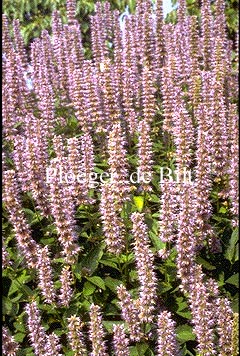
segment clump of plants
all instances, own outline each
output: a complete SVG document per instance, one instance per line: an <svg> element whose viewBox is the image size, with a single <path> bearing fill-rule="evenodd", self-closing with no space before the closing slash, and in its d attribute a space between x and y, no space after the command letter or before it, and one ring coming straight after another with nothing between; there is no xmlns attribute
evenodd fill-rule
<svg viewBox="0 0 240 356"><path fill-rule="evenodd" d="M10 23L3 14L3 200L3 355L52 356L62 355L121 356L188 356L237 356L238 296L238 151L237 64L232 50L237 46L227 36L224 1L216 0L212 9L209 0L203 0L199 17L189 14L184 0L179 1L176 23L166 23L163 17L162 2L138 1L133 12L112 10L108 2L96 2L94 12L90 17L91 49L87 54L83 43L81 22L76 20L76 2L69 0L66 5L67 24L63 23L60 12L52 11L51 33L45 30L31 44L30 54L26 51L17 19Z"/></svg>

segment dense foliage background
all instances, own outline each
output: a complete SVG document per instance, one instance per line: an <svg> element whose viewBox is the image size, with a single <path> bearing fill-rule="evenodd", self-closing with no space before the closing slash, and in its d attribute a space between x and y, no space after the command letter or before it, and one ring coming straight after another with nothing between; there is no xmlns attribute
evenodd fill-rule
<svg viewBox="0 0 240 356"><path fill-rule="evenodd" d="M150 245L149 250L153 253L157 283L157 307L170 311L176 324L176 337L183 356L204 355L198 353L196 335L193 331L192 320L188 296L181 291L176 260L178 252L174 243L164 242L159 238L159 226L162 192L159 182L159 167L176 167L175 144L162 130L165 112L162 90L155 84L155 96L156 104L151 125L152 157L154 164L150 191L144 190L141 185L132 185L128 200L124 202L119 216L127 231L126 249L119 255L109 252L106 245L100 189L91 188L88 192L89 197L95 201L78 204L74 218L77 226L77 243L82 250L74 264L70 268L72 275L72 295L68 305L47 304L38 285L38 269L28 267L17 246L15 226L8 220L12 210L20 202L23 214L30 229L32 238L42 247L47 246L51 252L54 287L59 293L64 283L58 279L65 261L61 254L61 246L58 241L58 232L52 216L44 216L38 206L31 190L13 189L16 194L3 206L3 238L7 255L3 272L3 321L21 347L17 353L18 356L29 356L36 355L29 341L29 331L27 325L26 304L35 300L41 313L41 323L47 333L53 333L60 338L63 354L67 356L79 354L72 351L68 341L69 325L69 318L74 315L80 316L84 325L82 331L86 339L87 349L91 350L91 341L88 337L89 310L92 303L99 305L103 316L103 322L108 347L113 343L113 325L123 324L117 289L123 282L133 298L137 297L139 290L139 279L136 255L133 251L133 236L131 215L135 213L144 214ZM233 313L238 314L238 288L239 284L238 271L238 229L233 223L230 199L222 194L226 186L226 176L220 177L214 175L210 196L210 201L212 212L209 222L213 229L215 237L215 243L205 240L196 257L196 263L201 266L205 277L216 281L221 296L229 299ZM63 23L67 23L65 0L48 1L44 0L7 1L3 0L3 11L10 20L19 19L23 38L30 54L30 43L40 36L42 30L47 29L52 33L51 20L52 12L55 8L60 11ZM60 90L56 89L54 106L55 120L54 134L65 139L82 137L85 132L75 112ZM91 59L90 16L94 11L94 1L77 1L76 17L81 24L82 40L85 58ZM94 163L94 171L100 174L109 169L109 149L105 132L96 133L93 129ZM144 337L138 342L130 343L130 356L156 355L156 327L146 322L144 328ZM237 1L226 1L226 19L229 37L235 42L231 52L232 64L236 75L236 62L235 58L237 19ZM13 137L8 132L4 138L4 164L6 171L13 169L17 172L19 168L14 152L19 149L22 141L15 142ZM137 151L139 131L127 138L126 159L132 173L138 169ZM19 112L13 128L6 126L16 137L29 128ZM135 12L135 1L117 1L111 1L111 8L123 12L128 4L130 12ZM41 118L41 109L33 107L39 100L38 91L23 98L33 110L34 115ZM188 14L200 17L200 5L198 1L187 0ZM57 150L50 136L48 144L48 154L51 159L55 158ZM177 12L173 11L167 18L165 22L176 24ZM10 78L4 75L4 84L14 83L14 75ZM236 93L231 93L230 104L235 104L237 100ZM63 201L62 209L67 208ZM182 90L187 92L183 84ZM190 103L188 109L192 113Z"/></svg>

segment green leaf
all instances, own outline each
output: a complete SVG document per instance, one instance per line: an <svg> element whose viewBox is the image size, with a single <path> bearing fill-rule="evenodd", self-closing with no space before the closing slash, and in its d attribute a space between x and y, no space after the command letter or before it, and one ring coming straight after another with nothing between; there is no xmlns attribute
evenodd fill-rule
<svg viewBox="0 0 240 356"><path fill-rule="evenodd" d="M159 203L160 202L160 198L156 195L154 194L150 194L149 197L148 201L156 203Z"/></svg>
<svg viewBox="0 0 240 356"><path fill-rule="evenodd" d="M239 313L239 296L237 292L235 295L236 296L234 296L232 301L231 304L232 311L235 313Z"/></svg>
<svg viewBox="0 0 240 356"><path fill-rule="evenodd" d="M150 231L149 230L149 235L152 242L157 251L161 250L165 248L166 248L166 243L161 241L161 240L154 232Z"/></svg>
<svg viewBox="0 0 240 356"><path fill-rule="evenodd" d="M236 228L233 232L230 239L229 244L226 251L225 252L224 256L226 256L224 257L232 263L230 264L234 264L238 259L237 249L238 235L238 228Z"/></svg>
<svg viewBox="0 0 240 356"><path fill-rule="evenodd" d="M185 343L182 348L182 355L185 356L200 356L195 353L194 354L190 352L187 348L187 346Z"/></svg>
<svg viewBox="0 0 240 356"><path fill-rule="evenodd" d="M235 262L239 261L239 243L236 244L235 255Z"/></svg>
<svg viewBox="0 0 240 356"><path fill-rule="evenodd" d="M148 349L148 345L146 343L143 343L139 344L135 345L137 346L132 346L128 349L130 349L130 356L143 356L147 350Z"/></svg>
<svg viewBox="0 0 240 356"><path fill-rule="evenodd" d="M100 262L101 264L114 268L114 269L119 270L119 268L118 268L116 263L111 261L112 260L102 260L101 258Z"/></svg>
<svg viewBox="0 0 240 356"><path fill-rule="evenodd" d="M67 351L65 355L68 356L73 356L77 354L73 351L68 351L68 353Z"/></svg>
<svg viewBox="0 0 240 356"><path fill-rule="evenodd" d="M50 245L54 243L55 239L52 237L50 238L43 238L39 241L44 245Z"/></svg>
<svg viewBox="0 0 240 356"><path fill-rule="evenodd" d="M178 306L177 310L176 311L177 314L187 319L191 319L192 316L189 310L188 309L188 304L184 299L183 297L178 297L180 298L176 298L176 302Z"/></svg>
<svg viewBox="0 0 240 356"><path fill-rule="evenodd" d="M17 290L18 292L19 286L19 282L18 282L15 280L14 279L11 283L11 285L8 292L8 297L9 297L15 293Z"/></svg>
<svg viewBox="0 0 240 356"><path fill-rule="evenodd" d="M197 256L196 261L196 262L200 264L205 268L208 270L215 270L216 268L216 267L212 265L207 261L201 257L199 256Z"/></svg>
<svg viewBox="0 0 240 356"><path fill-rule="evenodd" d="M113 331L113 326L116 325L124 325L124 322L122 321L103 321L103 324L108 333L112 333Z"/></svg>
<svg viewBox="0 0 240 356"><path fill-rule="evenodd" d="M188 311L177 311L176 313L184 318L189 319L189 320L192 319L192 315L190 311L186 310Z"/></svg>
<svg viewBox="0 0 240 356"><path fill-rule="evenodd" d="M17 321L19 322L14 322L13 324L16 330L23 333L27 333L26 332L25 326L22 321Z"/></svg>
<svg viewBox="0 0 240 356"><path fill-rule="evenodd" d="M3 315L6 315L13 316L17 315L19 308L19 304L14 303L8 298L4 296L3 295L2 302L2 306L3 312L2 310Z"/></svg>
<svg viewBox="0 0 240 356"><path fill-rule="evenodd" d="M101 289L104 290L106 289L105 284L102 278L98 276L93 276L91 277L86 277L86 279Z"/></svg>
<svg viewBox="0 0 240 356"><path fill-rule="evenodd" d="M237 273L233 275L225 281L227 282L225 283L228 283L233 285L237 287L238 289L239 287L239 273Z"/></svg>
<svg viewBox="0 0 240 356"><path fill-rule="evenodd" d="M23 342L24 339L26 335L26 333L24 333L18 332L18 333L14 335L14 338L16 342L21 342L19 343Z"/></svg>
<svg viewBox="0 0 240 356"><path fill-rule="evenodd" d="M139 343L141 344L137 344L136 347L139 353L139 355L144 355L144 354L148 348L149 347L148 344L144 343Z"/></svg>
<svg viewBox="0 0 240 356"><path fill-rule="evenodd" d="M33 279L33 277L28 274L27 275L27 270L24 269L22 273L17 279L18 282L22 284L23 284L27 283Z"/></svg>
<svg viewBox="0 0 240 356"><path fill-rule="evenodd" d="M194 335L192 331L192 327L187 324L185 324L176 328L177 336L178 341L181 343L188 342L186 341L194 340L196 339L196 335Z"/></svg>
<svg viewBox="0 0 240 356"><path fill-rule="evenodd" d="M222 206L219 210L219 213L225 214L227 211L226 207Z"/></svg>
<svg viewBox="0 0 240 356"><path fill-rule="evenodd" d="M93 294L96 288L96 286L91 283L92 282L87 281L84 283L83 290L83 294L84 296L88 296Z"/></svg>
<svg viewBox="0 0 240 356"><path fill-rule="evenodd" d="M87 255L83 260L81 264L82 268L89 270L89 274L91 275L97 269L99 262L101 259L103 255L104 244L99 244L88 253Z"/></svg>
<svg viewBox="0 0 240 356"><path fill-rule="evenodd" d="M112 292L116 293L117 289L117 288L121 283L122 285L122 281L118 280L108 276L108 277L105 278L105 284Z"/></svg>
<svg viewBox="0 0 240 356"><path fill-rule="evenodd" d="M19 350L19 351L18 355L20 356L24 355L22 356L35 356L35 352L34 354L32 350L33 350L31 346L30 348L26 348L23 350Z"/></svg>
<svg viewBox="0 0 240 356"><path fill-rule="evenodd" d="M20 293L17 294L16 297L12 298L11 299L12 302L14 303L18 302L22 297L23 295L24 294L20 292Z"/></svg>
<svg viewBox="0 0 240 356"><path fill-rule="evenodd" d="M134 203L137 208L138 211L141 212L142 212L144 204L144 197L142 196L134 196L133 199Z"/></svg>
<svg viewBox="0 0 240 356"><path fill-rule="evenodd" d="M160 282L160 294L166 293L168 291L172 289L172 285L168 283L164 282Z"/></svg>
<svg viewBox="0 0 240 356"><path fill-rule="evenodd" d="M27 285L23 285L21 288L22 293L26 296L25 297L33 296L34 294L34 293Z"/></svg>

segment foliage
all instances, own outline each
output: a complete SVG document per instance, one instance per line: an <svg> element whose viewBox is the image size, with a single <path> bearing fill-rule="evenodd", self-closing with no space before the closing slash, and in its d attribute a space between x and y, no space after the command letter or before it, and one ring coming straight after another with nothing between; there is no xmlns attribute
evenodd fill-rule
<svg viewBox="0 0 240 356"><path fill-rule="evenodd" d="M13 0L15 1L3 0L3 12L10 19L8 20L19 19L22 34L26 45L27 45L35 38L39 37L42 30L51 30L51 15L54 9L60 11L64 24L67 20L66 15L66 0L58 0L54 1L48 0ZM89 42L89 15L94 11L94 0L82 0L77 2L76 13L77 19L81 21L83 39L83 43ZM135 4L135 0L112 0L111 5L112 9L117 9L123 13L127 5L130 11L134 9ZM89 43L88 43L87 47L89 47Z"/></svg>

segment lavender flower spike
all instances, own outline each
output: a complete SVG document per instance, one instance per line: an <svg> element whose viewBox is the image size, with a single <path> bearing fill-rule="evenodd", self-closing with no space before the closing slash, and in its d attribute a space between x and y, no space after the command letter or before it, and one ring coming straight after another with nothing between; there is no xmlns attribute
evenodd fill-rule
<svg viewBox="0 0 240 356"><path fill-rule="evenodd" d="M44 329L41 324L40 312L35 301L34 301L26 306L26 311L28 315L28 321L27 323L29 332L29 336L31 344L34 350L35 355L38 356L45 356L46 354L46 350L47 336Z"/></svg>
<svg viewBox="0 0 240 356"><path fill-rule="evenodd" d="M144 215L139 213L133 213L131 217L133 224L133 228L132 232L134 237L134 251L136 259L137 270L139 278L140 284L140 295L139 302L140 306L139 315L140 320L144 322L153 322L153 314L155 307L157 291L156 290L156 276L154 270L154 256L150 248L149 240L147 232L147 227L144 221Z"/></svg>
<svg viewBox="0 0 240 356"><path fill-rule="evenodd" d="M18 344L16 343L14 339L10 334L7 328L5 327L3 327L2 332L2 350L3 356L16 356L19 348Z"/></svg>
<svg viewBox="0 0 240 356"><path fill-rule="evenodd" d="M60 279L61 283L61 287L59 297L59 303L60 305L68 307L73 294L73 290L71 287L72 282L73 282L72 278L72 274L70 270L68 269L71 267L67 266L64 266L61 272Z"/></svg>
<svg viewBox="0 0 240 356"><path fill-rule="evenodd" d="M125 286L121 285L117 288L117 293L118 297L120 300L121 314L124 321L127 322L130 336L130 340L135 341L140 341L142 334L141 329L141 325L138 314L138 310L137 310L129 292L127 291Z"/></svg>
<svg viewBox="0 0 240 356"><path fill-rule="evenodd" d="M84 343L82 330L83 324L80 318L75 315L72 315L72 316L68 318L68 327L69 331L67 335L68 337L69 343L71 347L72 351L74 351L76 355L78 355L87 356L87 352L86 347Z"/></svg>
<svg viewBox="0 0 240 356"><path fill-rule="evenodd" d="M23 212L19 195L20 195L20 190L16 178L14 170L9 170L4 173L4 189L3 200L9 213L9 218L14 228L16 238L18 245L20 251L24 256L28 266L30 268L36 267L37 260L37 256L38 244L32 239L31 235L31 231L29 226L26 220Z"/></svg>
<svg viewBox="0 0 240 356"><path fill-rule="evenodd" d="M45 302L50 304L54 302L56 297L56 291L55 291L53 282L52 275L51 261L49 255L49 251L48 246L43 247L45 248L40 248L38 251L38 258L37 269L38 273L39 283L38 285L45 300Z"/></svg>
<svg viewBox="0 0 240 356"><path fill-rule="evenodd" d="M100 311L100 307L97 305L92 304L90 308L90 339L92 343L92 351L90 355L91 356L108 356L107 352L106 351L106 347L104 339L105 334L103 329L101 312Z"/></svg>
<svg viewBox="0 0 240 356"><path fill-rule="evenodd" d="M217 301L217 330L219 337L219 345L220 349L219 356L222 356L233 355L232 344L233 322L233 312L230 306L230 301L226 298L218 298Z"/></svg>
<svg viewBox="0 0 240 356"><path fill-rule="evenodd" d="M59 351L61 351L61 344L59 344L59 338L56 334L52 333L47 337L46 352L45 356L60 356L63 354Z"/></svg>
<svg viewBox="0 0 240 356"><path fill-rule="evenodd" d="M113 328L113 339L115 355L120 356L129 356L130 354L130 352L128 346L129 345L129 341L125 334L124 327L123 325L114 325Z"/></svg>
<svg viewBox="0 0 240 356"><path fill-rule="evenodd" d="M102 193L100 206L101 218L103 225L103 229L106 239L106 244L109 252L115 254L119 254L124 250L125 246L125 229L123 221L119 214L118 208L116 205L114 193L114 187L109 183L105 183L102 187L101 193Z"/></svg>
<svg viewBox="0 0 240 356"><path fill-rule="evenodd" d="M175 324L176 324L171 318L171 313L166 311L162 311L158 316L158 320L157 323L158 327L157 334L158 332L157 349L157 356L177 356L179 351L179 350L176 339Z"/></svg>

